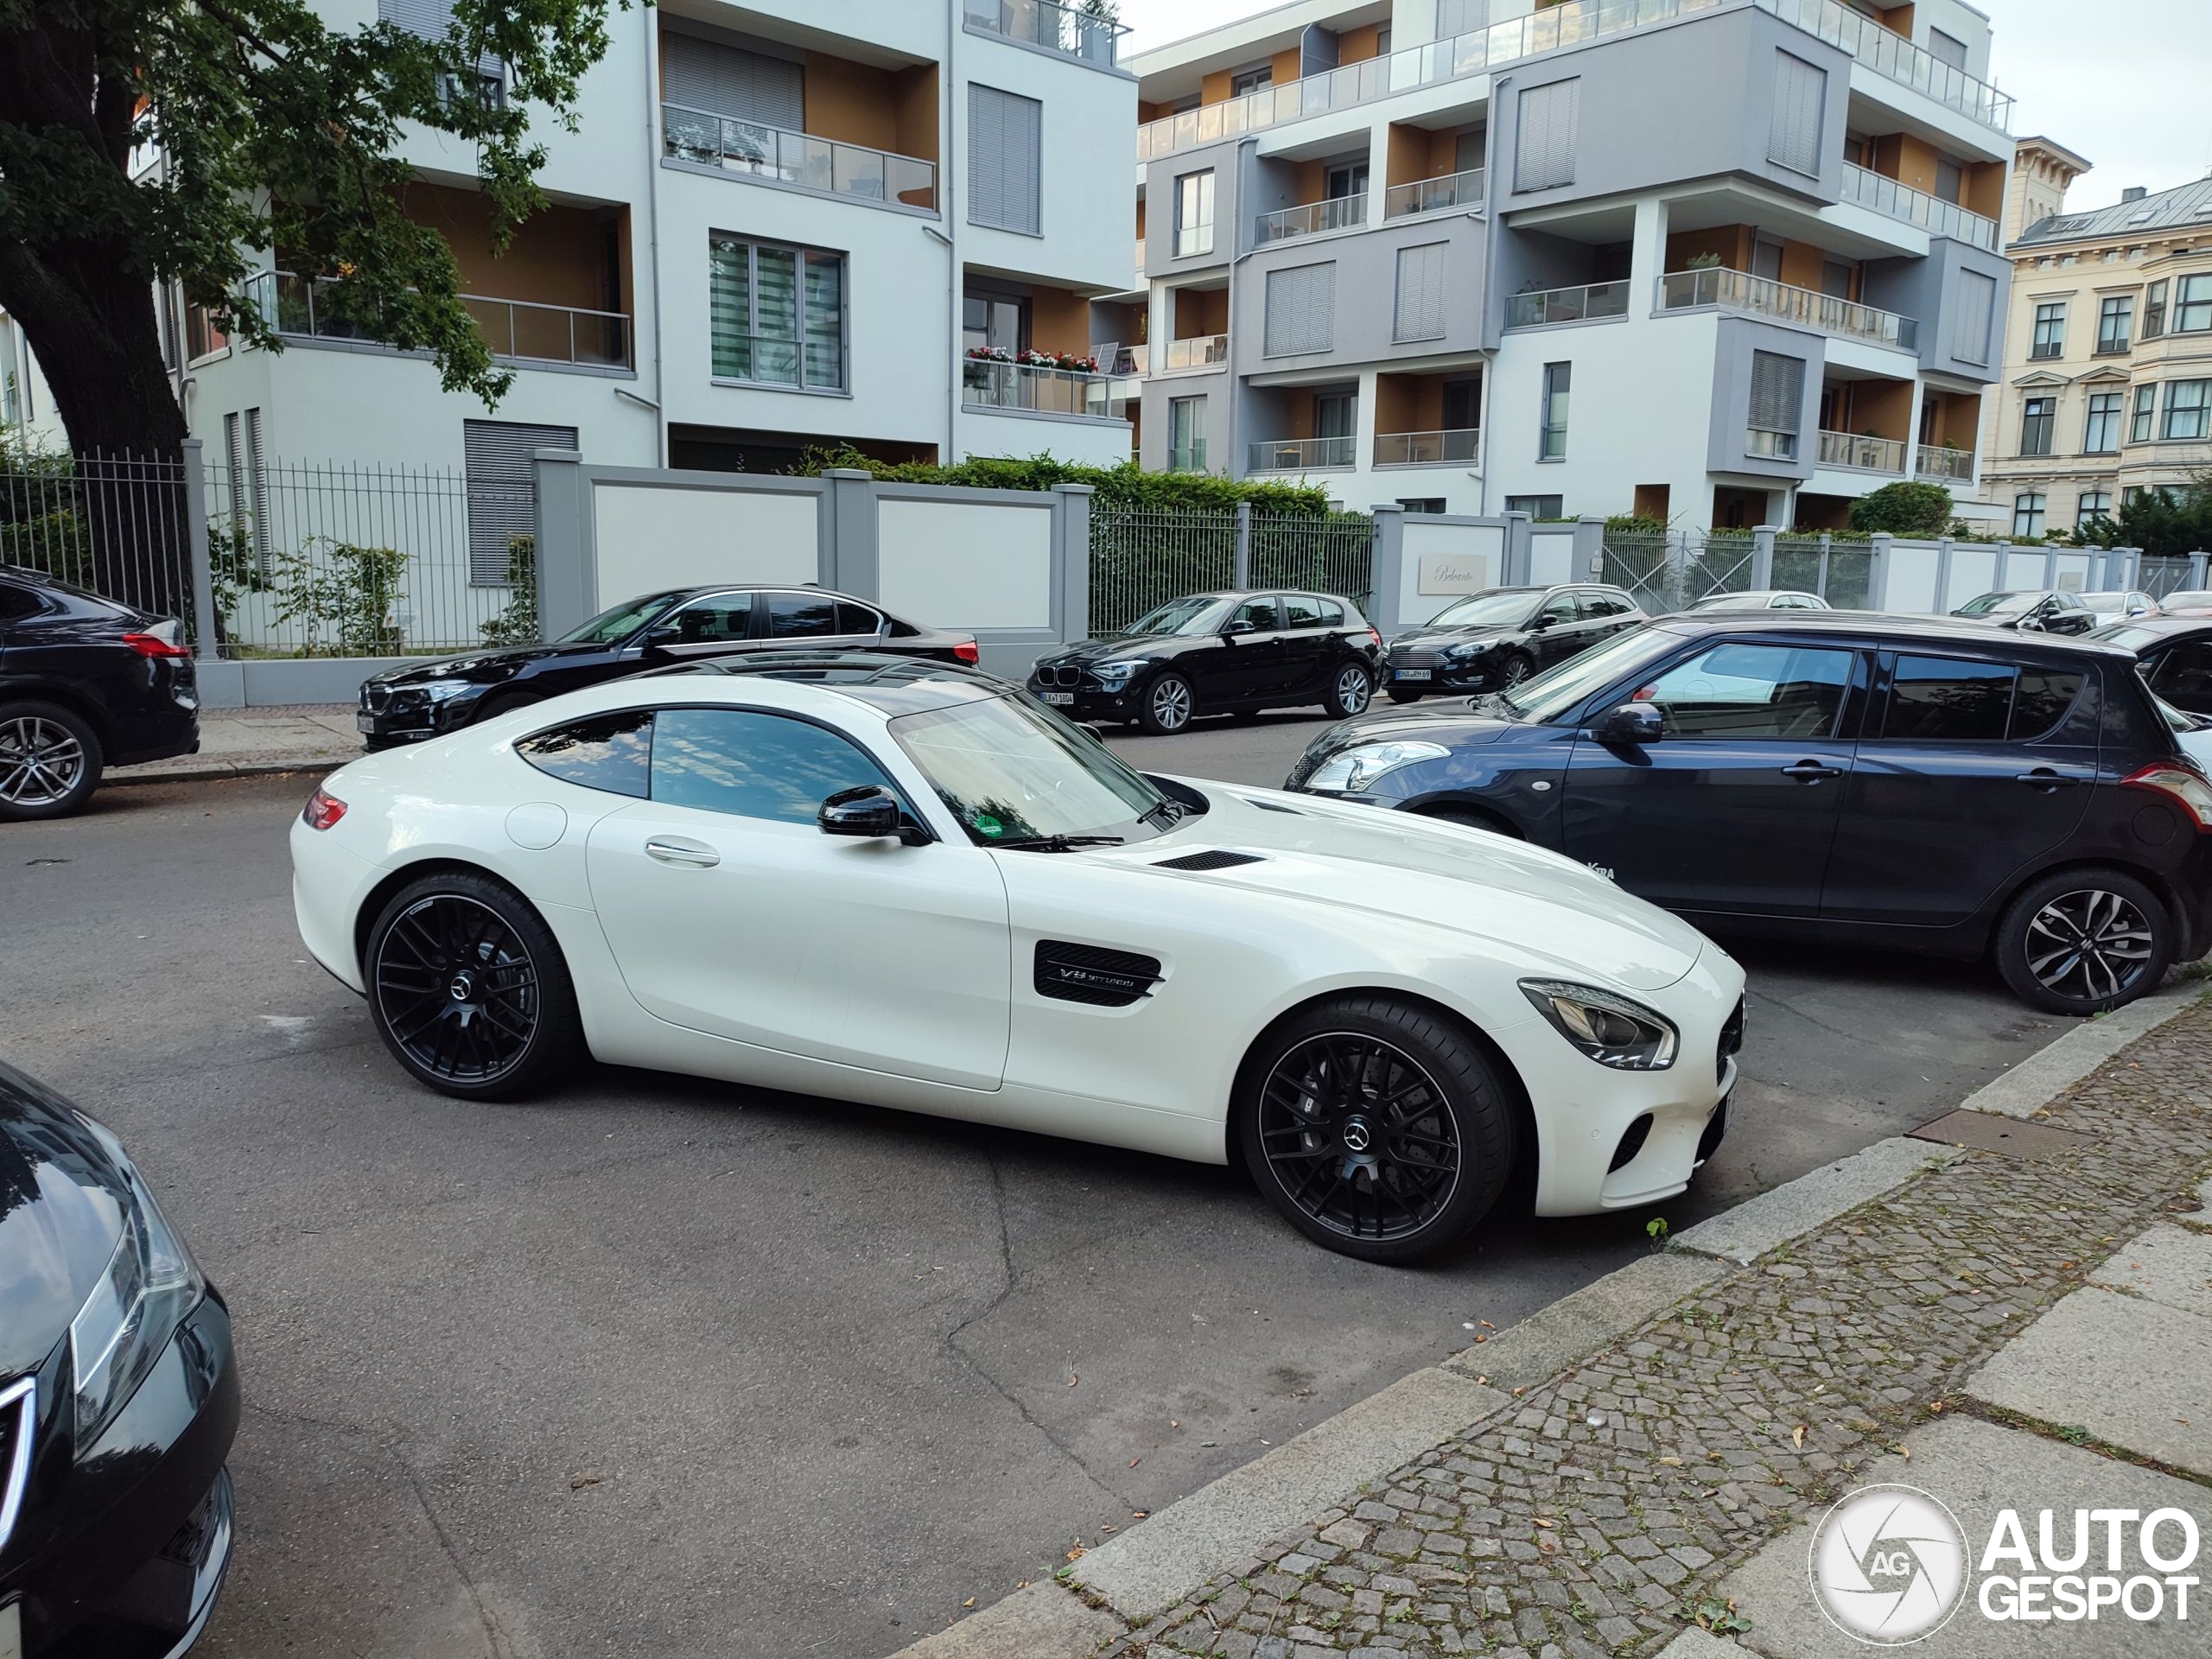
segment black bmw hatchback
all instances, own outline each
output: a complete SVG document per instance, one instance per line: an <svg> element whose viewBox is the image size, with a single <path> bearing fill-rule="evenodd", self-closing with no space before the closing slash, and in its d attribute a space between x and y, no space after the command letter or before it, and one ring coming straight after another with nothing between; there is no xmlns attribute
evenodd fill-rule
<svg viewBox="0 0 2212 1659"><path fill-rule="evenodd" d="M1428 710L1374 714L1325 731L1295 764L1288 788L1446 818L1558 849L1712 931L1972 957L1989 954L2015 994L2044 1011L2088 1014L2153 990L2171 963L2202 957L2212 944L2212 782L2183 755L2128 653L2114 646L1951 621L1831 612L1716 614L1667 619L1616 639L1510 690Z"/></svg>
<svg viewBox="0 0 2212 1659"><path fill-rule="evenodd" d="M110 1132L29 1077L0 1064L0 1655L33 1659L168 1659L193 1645L213 1610L231 1554L233 1494L226 1465L238 1420L239 1397L228 1312L168 1222L124 1148Z"/></svg>
<svg viewBox="0 0 2212 1659"><path fill-rule="evenodd" d="M1626 592L1612 586L1586 585L1491 588L1452 602L1428 621L1391 640L1384 661L1382 688L1390 701L1406 704L1430 694L1503 690L1649 619Z"/></svg>

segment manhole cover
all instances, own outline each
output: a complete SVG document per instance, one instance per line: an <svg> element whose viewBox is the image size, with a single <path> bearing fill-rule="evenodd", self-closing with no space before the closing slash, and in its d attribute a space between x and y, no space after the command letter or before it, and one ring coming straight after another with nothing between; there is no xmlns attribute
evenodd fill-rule
<svg viewBox="0 0 2212 1659"><path fill-rule="evenodd" d="M2095 1137L2002 1115L1960 1109L1909 1132L1910 1137L2030 1160L2050 1160L2098 1145Z"/></svg>

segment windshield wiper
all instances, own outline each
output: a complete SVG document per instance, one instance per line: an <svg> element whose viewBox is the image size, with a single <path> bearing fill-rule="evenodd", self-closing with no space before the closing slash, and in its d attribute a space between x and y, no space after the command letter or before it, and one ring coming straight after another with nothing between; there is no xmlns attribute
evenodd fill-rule
<svg viewBox="0 0 2212 1659"><path fill-rule="evenodd" d="M988 843L995 848L1031 850L1055 853L1070 851L1084 846L1124 844L1124 837L1105 835L1056 835L996 841Z"/></svg>
<svg viewBox="0 0 2212 1659"><path fill-rule="evenodd" d="M1171 828L1191 811L1184 804L1171 798L1163 797L1158 805L1141 816L1140 822L1157 822L1163 830Z"/></svg>

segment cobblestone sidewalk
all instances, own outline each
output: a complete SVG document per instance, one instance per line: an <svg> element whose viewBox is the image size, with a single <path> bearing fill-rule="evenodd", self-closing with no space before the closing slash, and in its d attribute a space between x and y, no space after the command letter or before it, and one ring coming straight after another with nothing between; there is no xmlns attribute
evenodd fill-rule
<svg viewBox="0 0 2212 1659"><path fill-rule="evenodd" d="M1526 1659L1654 1654L1697 1618L1727 1616L1714 1587L1777 1534L1851 1488L1854 1472L1943 1413L1968 1409L1961 1382L2153 1219L2184 1207L2212 1156L2212 1006L2200 1004L2120 1052L2035 1116L2090 1139L2044 1161L1972 1151L1716 1282L1484 1424L1402 1467L1351 1508L1322 1514L1135 1633L1105 1647L1101 1659L1221 1655L1230 1659L1313 1659L1348 1652L1396 1658L1477 1652ZM1453 1363L1480 1379L1478 1346Z"/></svg>

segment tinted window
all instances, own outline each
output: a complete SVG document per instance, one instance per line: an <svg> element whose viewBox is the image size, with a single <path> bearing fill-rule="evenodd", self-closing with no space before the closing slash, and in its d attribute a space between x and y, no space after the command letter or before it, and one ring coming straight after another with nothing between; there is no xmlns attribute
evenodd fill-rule
<svg viewBox="0 0 2212 1659"><path fill-rule="evenodd" d="M1336 601L1326 600L1316 600L1316 603L1321 625L1332 628L1340 628L1346 626L1346 613L1344 607Z"/></svg>
<svg viewBox="0 0 2212 1659"><path fill-rule="evenodd" d="M1249 624L1254 632L1268 632L1279 628L1277 605L1272 597L1247 601L1237 607L1231 618L1232 623L1241 622Z"/></svg>
<svg viewBox="0 0 2212 1659"><path fill-rule="evenodd" d="M846 635L872 635L878 632L881 624L881 619L879 614L867 607L846 601L839 601L836 607L836 632Z"/></svg>
<svg viewBox="0 0 2212 1659"><path fill-rule="evenodd" d="M557 643L587 643L610 644L628 637L667 607L678 595L664 592L632 600L602 613L561 638Z"/></svg>
<svg viewBox="0 0 2212 1659"><path fill-rule="evenodd" d="M1575 596L1572 593L1555 594L1548 600L1538 613L1540 618L1548 619L1555 624L1572 621L1576 619L1576 607Z"/></svg>
<svg viewBox="0 0 2212 1659"><path fill-rule="evenodd" d="M1660 709L1669 737L1783 738L1821 739L1834 735L1852 674L1853 655L1845 650L1798 648L1778 645L1723 644L1716 645L1669 670L1636 694L1637 700L1652 702Z"/></svg>
<svg viewBox="0 0 2212 1659"><path fill-rule="evenodd" d="M706 645L741 641L749 637L753 597L749 593L714 596L689 603L654 626L647 638L652 644L665 645Z"/></svg>
<svg viewBox="0 0 2212 1659"><path fill-rule="evenodd" d="M1290 629L1310 628L1321 626L1322 619L1319 602L1308 595L1288 595L1284 601L1284 626Z"/></svg>
<svg viewBox="0 0 2212 1659"><path fill-rule="evenodd" d="M0 584L0 621L14 620L37 613L44 607L30 589L7 584Z"/></svg>
<svg viewBox="0 0 2212 1659"><path fill-rule="evenodd" d="M872 760L845 738L820 726L784 716L731 709L677 709L661 711L652 749L652 797L658 802L755 818L812 824L823 799L846 788L890 782Z"/></svg>
<svg viewBox="0 0 2212 1659"><path fill-rule="evenodd" d="M648 795L653 715L651 710L632 710L594 717L520 740L514 745L515 752L537 769L571 784L643 798Z"/></svg>
<svg viewBox="0 0 2212 1659"><path fill-rule="evenodd" d="M2152 690L2161 697L2196 709L2212 700L2212 642L2184 641L2158 653L2148 664L2145 675Z"/></svg>
<svg viewBox="0 0 2212 1659"><path fill-rule="evenodd" d="M1885 738L1929 741L1999 741L2005 736L2017 671L2011 665L1930 658L1901 656L1897 659L1882 735Z"/></svg>
<svg viewBox="0 0 2212 1659"><path fill-rule="evenodd" d="M767 595L771 637L780 639L830 636L837 631L837 604L826 595L797 593L779 593Z"/></svg>
<svg viewBox="0 0 2212 1659"><path fill-rule="evenodd" d="M1627 613L1631 608L1625 600L1617 595L1602 592L1585 592L1580 598L1581 613L1585 618L1599 619Z"/></svg>
<svg viewBox="0 0 2212 1659"><path fill-rule="evenodd" d="M2083 677L2081 672L2030 666L2020 670L2015 690L2008 735L2012 741L2030 741L2051 732L2062 720L2081 690Z"/></svg>

